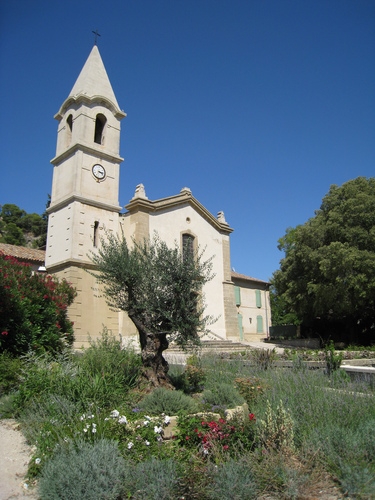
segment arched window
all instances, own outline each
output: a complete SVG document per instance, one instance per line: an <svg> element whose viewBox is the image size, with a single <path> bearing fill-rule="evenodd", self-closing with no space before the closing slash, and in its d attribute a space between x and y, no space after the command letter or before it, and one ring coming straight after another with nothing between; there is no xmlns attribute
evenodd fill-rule
<svg viewBox="0 0 375 500"><path fill-rule="evenodd" d="M195 258L194 257L194 245L195 237L192 235L188 233L184 233L182 236L182 253L184 261Z"/></svg>
<svg viewBox="0 0 375 500"><path fill-rule="evenodd" d="M71 113L66 120L67 126L66 128L67 132L66 137L67 141L67 145L69 145L71 141L72 136L73 124L73 117Z"/></svg>
<svg viewBox="0 0 375 500"><path fill-rule="evenodd" d="M104 142L104 129L107 121L106 117L102 114L99 114L96 116L95 127L94 142L99 144L103 144Z"/></svg>

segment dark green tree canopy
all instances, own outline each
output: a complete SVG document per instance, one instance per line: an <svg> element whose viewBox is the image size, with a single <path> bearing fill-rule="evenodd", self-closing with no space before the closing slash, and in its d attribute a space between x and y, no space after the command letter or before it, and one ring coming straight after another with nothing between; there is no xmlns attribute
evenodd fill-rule
<svg viewBox="0 0 375 500"><path fill-rule="evenodd" d="M24 210L13 204L5 204L0 207L0 242L22 246L29 246L35 248L39 248L45 246L46 242L48 218L46 211L41 216L35 213L29 214ZM48 201L47 206L50 205Z"/></svg>
<svg viewBox="0 0 375 500"><path fill-rule="evenodd" d="M368 337L374 331L375 315L375 178L366 178L360 177L346 183L340 187L333 185L323 200L320 208L312 218L302 225L288 229L285 236L279 240L279 249L285 251L285 256L281 261L281 267L273 275L274 299L284 309L282 314L277 310L276 316L281 323L283 314L296 314L297 321L311 325L319 319L321 323L340 324L343 329L351 332L351 337L365 333Z"/></svg>

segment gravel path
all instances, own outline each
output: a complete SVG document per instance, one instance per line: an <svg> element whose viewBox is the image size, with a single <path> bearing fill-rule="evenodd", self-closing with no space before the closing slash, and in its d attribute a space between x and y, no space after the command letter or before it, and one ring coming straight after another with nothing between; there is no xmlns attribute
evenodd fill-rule
<svg viewBox="0 0 375 500"><path fill-rule="evenodd" d="M14 420L8 419L0 420L0 500L13 500L20 499L37 500L37 496L35 492L29 491L25 485L24 477L27 471L27 466L32 454L31 448L27 444L23 435L19 429L19 424Z"/></svg>

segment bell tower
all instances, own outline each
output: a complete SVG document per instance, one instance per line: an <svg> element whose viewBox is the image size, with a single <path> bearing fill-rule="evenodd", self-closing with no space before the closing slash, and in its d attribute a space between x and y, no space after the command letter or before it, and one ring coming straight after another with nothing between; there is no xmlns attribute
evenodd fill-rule
<svg viewBox="0 0 375 500"><path fill-rule="evenodd" d="M111 311L106 304L94 279L87 271L93 268L89 253L97 251L100 241L107 231L117 233L119 226L119 177L120 163L124 160L119 156L120 140L120 122L126 115L119 107L98 49L95 44L69 95L55 116L58 121L58 129L56 155L51 161L53 168L51 203L48 211L49 217L46 256L46 266L49 273L65 278L76 287L78 295L69 311L69 317L73 320L77 347L86 344L89 335L94 338L106 327L116 335L118 331L118 313Z"/></svg>

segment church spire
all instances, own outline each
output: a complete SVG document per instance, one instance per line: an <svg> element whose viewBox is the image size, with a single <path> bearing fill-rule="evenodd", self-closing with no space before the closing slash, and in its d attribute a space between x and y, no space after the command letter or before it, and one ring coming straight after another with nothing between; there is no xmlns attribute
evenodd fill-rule
<svg viewBox="0 0 375 500"><path fill-rule="evenodd" d="M100 96L104 97L113 103L118 110L119 106L100 55L97 45L94 45L68 97L73 97L83 93L89 98Z"/></svg>

